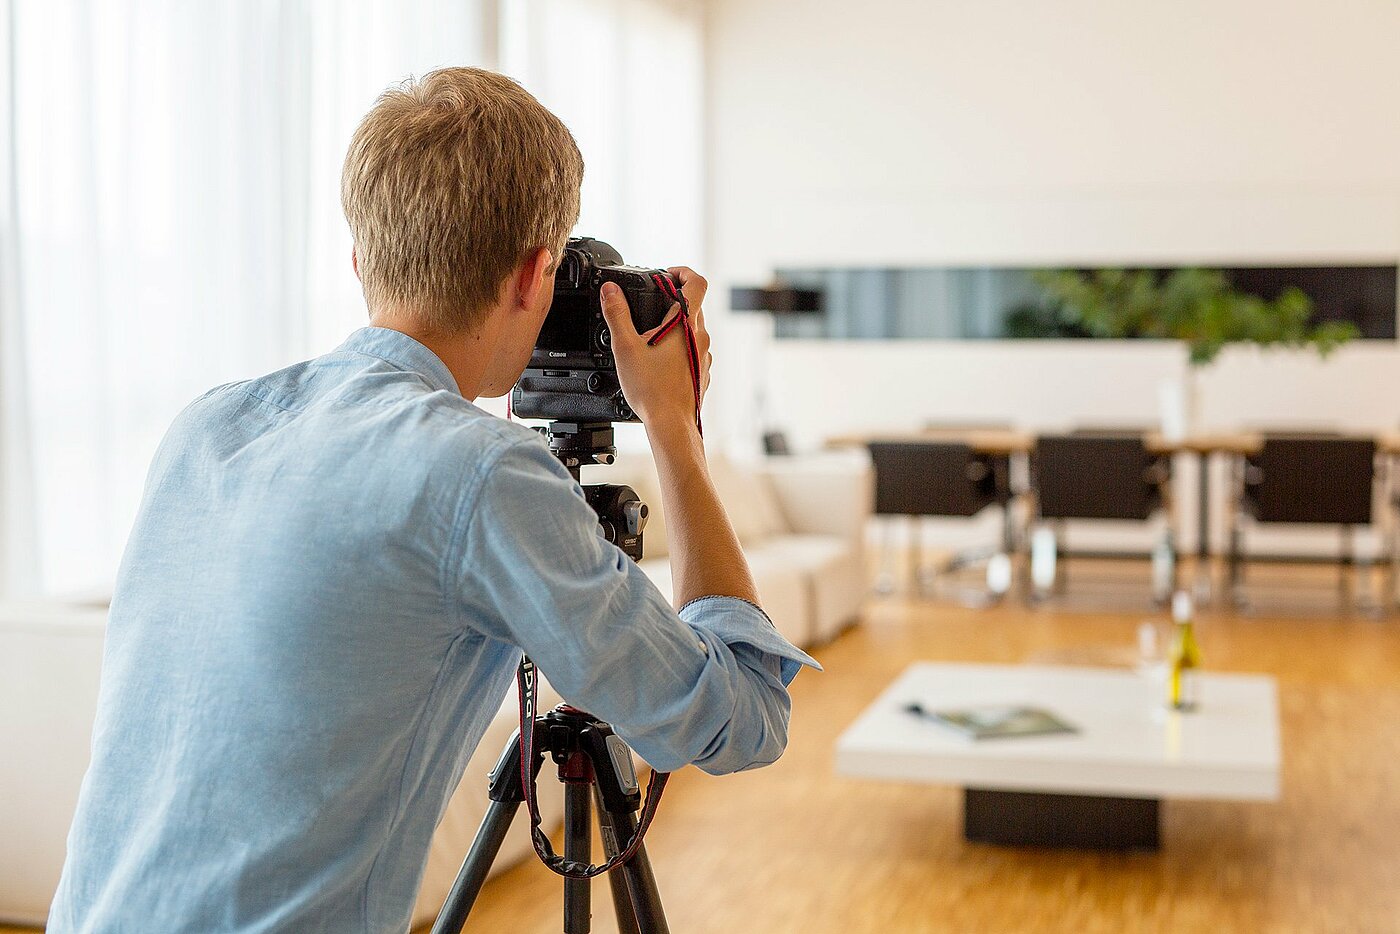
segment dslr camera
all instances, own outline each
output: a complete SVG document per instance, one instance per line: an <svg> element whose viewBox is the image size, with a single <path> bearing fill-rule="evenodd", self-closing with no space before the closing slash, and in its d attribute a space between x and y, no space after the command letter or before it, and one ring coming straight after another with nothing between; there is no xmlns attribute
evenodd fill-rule
<svg viewBox="0 0 1400 934"><path fill-rule="evenodd" d="M658 283L658 277L671 277L664 271L625 265L619 253L610 244L591 238L569 239L556 274L552 303L527 366L510 396L514 416L551 420L547 428L540 428L553 451L577 482L582 465L613 463L615 451L612 423L640 421L623 396L612 351L612 338L603 315L600 292L604 282L615 282L623 291L637 332L646 332L664 323L673 301ZM630 486L611 484L589 484L582 487L588 503L598 515L602 536L635 561L642 558L642 540L649 510Z"/></svg>
<svg viewBox="0 0 1400 934"><path fill-rule="evenodd" d="M663 324L673 302L656 282L655 276L671 277L663 271L625 265L619 253L610 244L591 238L569 239L556 274L552 303L528 365L512 392L512 412L519 417L548 419L579 423L635 422L639 420L623 396L612 351L611 337L601 308L600 289L605 282L617 283L626 297L635 327L641 333Z"/></svg>

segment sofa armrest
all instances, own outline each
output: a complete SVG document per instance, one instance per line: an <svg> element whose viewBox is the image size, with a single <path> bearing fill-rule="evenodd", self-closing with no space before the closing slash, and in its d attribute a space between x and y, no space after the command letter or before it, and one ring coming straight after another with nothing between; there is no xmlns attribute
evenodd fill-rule
<svg viewBox="0 0 1400 934"><path fill-rule="evenodd" d="M867 521L874 511L874 477L873 468L864 452L840 452L797 456L778 456L767 458L760 469L769 482L790 531L795 533L836 535L863 543Z"/></svg>
<svg viewBox="0 0 1400 934"><path fill-rule="evenodd" d="M52 900L64 862L68 830L73 818L81 782L88 765L92 727L97 706L106 618L103 610L51 601L15 602L0 603L0 827L4 828L5 845L0 851L0 918L42 924Z"/></svg>

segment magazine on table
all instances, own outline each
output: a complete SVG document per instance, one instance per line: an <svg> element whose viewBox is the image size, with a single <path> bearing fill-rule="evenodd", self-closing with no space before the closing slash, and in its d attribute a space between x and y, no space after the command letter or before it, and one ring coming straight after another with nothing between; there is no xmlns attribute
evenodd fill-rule
<svg viewBox="0 0 1400 934"><path fill-rule="evenodd" d="M930 709L917 702L911 702L904 706L905 711L923 720L974 740L1078 733L1078 728L1049 711L1038 707L998 704L977 705L952 709Z"/></svg>

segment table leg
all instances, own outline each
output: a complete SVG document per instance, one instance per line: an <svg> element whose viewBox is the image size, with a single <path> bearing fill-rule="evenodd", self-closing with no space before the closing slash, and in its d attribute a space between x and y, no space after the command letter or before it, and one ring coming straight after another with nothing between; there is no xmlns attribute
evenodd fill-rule
<svg viewBox="0 0 1400 934"><path fill-rule="evenodd" d="M1242 488L1248 468L1248 462L1244 457L1232 455L1230 462L1231 476L1227 552L1227 568L1225 593L1233 608L1239 610L1247 609L1248 604L1242 588L1243 560L1243 528L1241 523L1240 504L1237 499L1242 493Z"/></svg>
<svg viewBox="0 0 1400 934"><path fill-rule="evenodd" d="M1210 452L1204 450L1197 452L1198 470L1198 543L1194 587L1196 602L1200 604L1208 604L1212 597L1213 585L1210 550L1210 509L1209 476L1211 464Z"/></svg>
<svg viewBox="0 0 1400 934"><path fill-rule="evenodd" d="M1015 496L1012 486L1010 457L993 459L993 468L997 495L1002 511L1002 552L1008 555L1014 554L1017 546L1015 531L1015 519L1013 507Z"/></svg>
<svg viewBox="0 0 1400 934"><path fill-rule="evenodd" d="M964 834L969 841L1012 846L1040 846L1097 849L1156 849L1160 846L1159 824L1160 802L1156 799L1124 798L1083 795L1004 791L967 788L964 793Z"/></svg>

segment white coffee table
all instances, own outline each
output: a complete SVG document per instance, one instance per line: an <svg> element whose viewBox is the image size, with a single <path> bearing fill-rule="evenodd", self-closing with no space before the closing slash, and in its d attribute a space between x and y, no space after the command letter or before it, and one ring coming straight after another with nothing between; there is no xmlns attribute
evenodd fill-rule
<svg viewBox="0 0 1400 934"><path fill-rule="evenodd" d="M1157 847L1160 799L1183 798L1271 801L1279 798L1280 745L1275 682L1261 675L1206 674L1202 677L1200 710L1184 714L1165 710L1161 677L1123 670L1060 667L917 663L906 670L843 734L837 743L837 770L844 775L892 780L963 785L965 833L969 839L1007 844L1107 847ZM1015 704L1042 707L1080 728L1077 734L973 740L905 710L912 701L931 711L983 704Z"/></svg>

